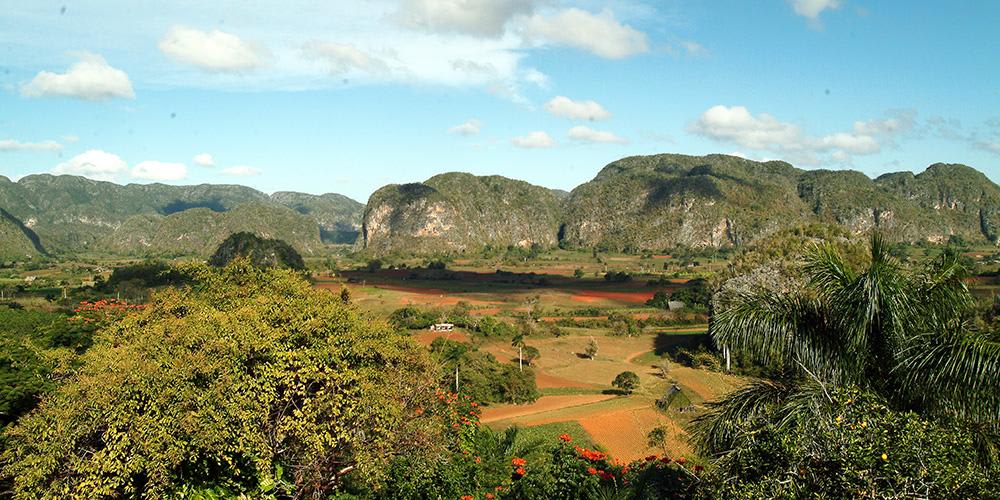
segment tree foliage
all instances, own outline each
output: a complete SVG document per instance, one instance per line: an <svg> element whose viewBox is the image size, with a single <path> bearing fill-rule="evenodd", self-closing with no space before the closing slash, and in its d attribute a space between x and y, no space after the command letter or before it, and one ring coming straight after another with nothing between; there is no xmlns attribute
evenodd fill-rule
<svg viewBox="0 0 1000 500"><path fill-rule="evenodd" d="M412 417L430 398L426 359L410 340L369 319L331 295L312 290L307 282L288 271L264 271L242 259L223 269L195 268L192 286L158 292L145 310L138 311L98 332L94 346L84 354L76 377L62 386L7 433L7 448L3 455L3 474L14 481L15 496L157 496L175 492L184 485L214 484L239 492L259 492L285 479L302 495L320 494L336 486L348 472L368 481L378 479L388 458L404 449L433 448L430 429Z"/></svg>

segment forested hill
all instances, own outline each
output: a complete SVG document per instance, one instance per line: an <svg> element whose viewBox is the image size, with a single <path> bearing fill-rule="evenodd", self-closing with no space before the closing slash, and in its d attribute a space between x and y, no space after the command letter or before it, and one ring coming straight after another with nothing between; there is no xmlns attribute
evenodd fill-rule
<svg viewBox="0 0 1000 500"><path fill-rule="evenodd" d="M778 230L810 223L838 224L858 234L877 228L891 240L941 243L957 237L970 242L997 242L1000 225L1000 187L974 168L957 164L933 164L917 175L910 172L889 173L873 179L853 170L804 170L782 161L759 162L728 155L694 156L665 154L624 158L605 166L593 179L567 193L499 176L477 176L465 173L443 173L420 183L384 186L371 195L366 206L341 195L280 192L270 195L238 185L171 186L160 184L122 186L73 176L31 175L15 183L0 176L0 209L6 210L0 254L20 256L34 253L103 252L127 255L204 255L233 232L247 231L263 237L285 240L305 256L315 254L324 244L356 242L356 248L372 253L466 253L489 248L562 246L633 251L742 245Z"/></svg>
<svg viewBox="0 0 1000 500"><path fill-rule="evenodd" d="M206 256L232 232L249 231L268 237L286 240L304 254L314 253L325 242L353 242L360 226L363 205L344 196L332 194L316 195L283 192L270 195L240 185L217 185L175 186L160 184L130 184L125 186L73 176L29 175L15 182L0 176L0 207L13 219L3 224L7 233L6 225L21 226L37 236L39 245L53 253L103 252L127 255L191 255ZM23 238L3 238L0 251L22 253Z"/></svg>

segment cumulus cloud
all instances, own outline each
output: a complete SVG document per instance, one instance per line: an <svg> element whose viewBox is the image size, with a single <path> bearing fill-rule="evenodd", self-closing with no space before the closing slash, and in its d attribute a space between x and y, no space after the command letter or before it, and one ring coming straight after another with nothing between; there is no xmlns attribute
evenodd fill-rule
<svg viewBox="0 0 1000 500"><path fill-rule="evenodd" d="M621 137L611 132L605 131L597 130L584 126L576 126L569 130L568 136L572 139L585 142L600 143L608 143L627 144L628 140Z"/></svg>
<svg viewBox="0 0 1000 500"><path fill-rule="evenodd" d="M307 57L321 60L328 63L330 73L334 75L341 75L356 70L372 74L386 74L390 72L390 67L384 60L362 51L353 45L330 42L311 41L303 47L303 51Z"/></svg>
<svg viewBox="0 0 1000 500"><path fill-rule="evenodd" d="M98 150L89 150L57 165L53 170L54 174L78 175L90 178L95 180L114 181L118 175L128 171L128 164L117 155Z"/></svg>
<svg viewBox="0 0 1000 500"><path fill-rule="evenodd" d="M536 0L404 0L393 17L396 22L405 27L435 33L456 33L480 37L498 38L502 36L508 23L517 15L530 14L540 2Z"/></svg>
<svg viewBox="0 0 1000 500"><path fill-rule="evenodd" d="M213 156L207 153L203 153L196 155L193 159L193 163L199 166L206 167L211 167L215 166L215 162Z"/></svg>
<svg viewBox="0 0 1000 500"><path fill-rule="evenodd" d="M546 103L545 108L549 113L560 117L577 120L587 120L591 121L608 119L612 115L602 105L592 100L580 101L575 101L564 96L557 96Z"/></svg>
<svg viewBox="0 0 1000 500"><path fill-rule="evenodd" d="M787 123L783 123L767 113L762 113L756 116L752 115L747 108L740 106L729 107L721 105L717 105L705 111L697 121L689 127L690 132L722 142L731 142L742 145L751 149L779 149L784 146L799 141L801 133L797 127Z"/></svg>
<svg viewBox="0 0 1000 500"><path fill-rule="evenodd" d="M49 96L78 98L93 101L106 100L119 97L131 99L135 97L134 91L128 75L122 70L111 67L104 58L96 54L85 52L80 54L80 61L76 62L64 73L56 73L45 71L40 72L28 83L20 87L21 94L27 97L42 97Z"/></svg>
<svg viewBox="0 0 1000 500"><path fill-rule="evenodd" d="M821 13L826 10L833 10L839 8L840 4L840 0L788 0L795 13L814 21L818 20Z"/></svg>
<svg viewBox="0 0 1000 500"><path fill-rule="evenodd" d="M555 145L555 141L544 131L534 131L522 136L511 139L511 143L517 147L529 149L541 149L550 148Z"/></svg>
<svg viewBox="0 0 1000 500"><path fill-rule="evenodd" d="M218 30L208 32L182 26L175 26L161 39L158 45L161 52L175 60L198 67L204 70L216 72L239 72L252 70L263 65L267 50L261 46L247 42L236 35Z"/></svg>
<svg viewBox="0 0 1000 500"><path fill-rule="evenodd" d="M753 114L743 106L730 107L719 105L706 110L688 129L692 133L721 142L739 145L752 150L777 152L796 162L809 164L827 161L849 162L854 155L869 155L879 153L884 146L894 144L895 139L914 129L915 115L912 111L897 111L884 118L855 122L850 130L816 137L806 135L798 126L779 120L767 113ZM822 159L821 154L829 155Z"/></svg>
<svg viewBox="0 0 1000 500"><path fill-rule="evenodd" d="M246 166L233 166L224 169L220 171L221 174L235 176L254 176L259 175L263 172L259 169L254 167Z"/></svg>
<svg viewBox="0 0 1000 500"><path fill-rule="evenodd" d="M539 39L549 43L582 49L604 58L619 59L650 51L647 37L644 33L619 22L610 10L604 10L599 15L575 8L562 10L550 16L534 15L526 22L525 35L531 39Z"/></svg>
<svg viewBox="0 0 1000 500"><path fill-rule="evenodd" d="M59 143L55 141L49 140L38 142L23 142L11 139L0 140L0 151L8 152L23 151L43 151L58 152L62 150L63 146Z"/></svg>
<svg viewBox="0 0 1000 500"><path fill-rule="evenodd" d="M472 119L468 121L450 128L449 133L466 136L475 135L480 132L481 122L477 119Z"/></svg>
<svg viewBox="0 0 1000 500"><path fill-rule="evenodd" d="M184 179L187 175L187 169L186 165L179 163L173 163L154 161L143 161L136 165L131 170L131 176L136 179L156 181L175 181Z"/></svg>

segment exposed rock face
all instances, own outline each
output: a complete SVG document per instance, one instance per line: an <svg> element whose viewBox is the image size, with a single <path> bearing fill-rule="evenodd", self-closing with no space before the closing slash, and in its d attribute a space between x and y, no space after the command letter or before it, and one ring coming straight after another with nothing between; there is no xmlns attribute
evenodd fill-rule
<svg viewBox="0 0 1000 500"><path fill-rule="evenodd" d="M549 189L498 176L481 177L463 173L448 173L433 177L422 183L384 186L372 195L365 211L359 246L376 253L397 252L460 252L482 249L487 246L500 247L516 246L529 247L534 244L549 248L557 243L560 215L560 202L556 193Z"/></svg>
<svg viewBox="0 0 1000 500"><path fill-rule="evenodd" d="M567 203L564 237L570 245L627 250L672 248L676 246L715 247L734 245L768 232L810 218L810 212L798 195L792 181L798 171L785 162L760 163L724 155L695 157L677 154L626 158L608 165L593 180L574 189Z"/></svg>
<svg viewBox="0 0 1000 500"><path fill-rule="evenodd" d="M671 248L675 246L718 247L746 243L776 230L812 222L840 224L859 234L877 228L894 240L943 242L955 234L970 240L996 241L1000 215L1000 189L980 172L962 165L934 164L921 174L903 173L886 174L874 180L857 171L801 170L781 161L757 162L725 155L693 156L667 154L622 159L606 166L595 179L574 189L567 202L563 237L569 245L627 250Z"/></svg>

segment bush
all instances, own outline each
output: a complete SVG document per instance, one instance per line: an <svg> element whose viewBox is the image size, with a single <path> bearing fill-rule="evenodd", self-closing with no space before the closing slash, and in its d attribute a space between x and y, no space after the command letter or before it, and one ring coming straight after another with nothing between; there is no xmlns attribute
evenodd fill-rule
<svg viewBox="0 0 1000 500"><path fill-rule="evenodd" d="M612 383L613 386L619 389L627 394L631 394L640 384L640 380L637 374L631 371L626 371L618 374L615 378Z"/></svg>
<svg viewBox="0 0 1000 500"><path fill-rule="evenodd" d="M458 367L459 393L481 403L527 403L535 401L539 396L536 385L534 373L531 369L519 370L517 366L498 362L492 354L475 350L467 344L437 337L430 346L432 355L442 368L439 377L440 387L455 390L455 368Z"/></svg>
<svg viewBox="0 0 1000 500"><path fill-rule="evenodd" d="M419 330L428 328L437 322L439 316L437 313L429 311L422 311L419 309L411 306L407 306L393 311L389 316L388 321L395 328L403 330Z"/></svg>
<svg viewBox="0 0 1000 500"><path fill-rule="evenodd" d="M741 445L740 451L726 456L705 480L703 491L704 496L718 498L845 498L859 496L875 498L998 498L1000 490L994 480L1000 470L995 462L991 468L981 465L971 431L947 423L924 420L914 413L895 411L877 396L855 389L838 389L832 393L828 407L823 409L824 417L816 424L808 425L806 419L771 424L754 433L754 439Z"/></svg>
<svg viewBox="0 0 1000 500"><path fill-rule="evenodd" d="M255 496L289 479L300 496L320 496L334 489L348 470L361 481L376 481L385 471L388 458L398 453L418 453L438 441L428 419L413 417L429 407L432 395L426 356L408 339L365 317L330 293L317 291L293 272L256 270L243 260L223 269L196 268L195 284L183 290L168 289L155 295L148 308L129 315L98 332L95 344L83 355L76 376L52 393L36 411L24 417L7 433L7 448L3 454L3 476L12 480L15 497L112 496L171 496L185 488L207 485ZM428 445L404 450L405 443L424 443Z"/></svg>

